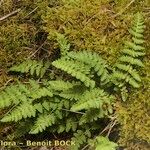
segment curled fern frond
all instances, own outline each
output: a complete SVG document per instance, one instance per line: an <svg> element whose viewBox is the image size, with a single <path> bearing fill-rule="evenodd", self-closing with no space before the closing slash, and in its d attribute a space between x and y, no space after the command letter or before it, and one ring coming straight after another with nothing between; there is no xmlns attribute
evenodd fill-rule
<svg viewBox="0 0 150 150"><path fill-rule="evenodd" d="M83 51L81 52L72 52L68 53L68 56L79 61L84 63L94 68L94 69L98 76L100 76L101 81L107 83L109 80L109 76L108 74L106 62L100 57L97 53L88 51Z"/></svg>
<svg viewBox="0 0 150 150"><path fill-rule="evenodd" d="M88 75L90 71L90 70L89 66L85 65L84 64L77 61L72 60L60 59L55 61L51 64L57 68L62 70L66 72L76 78L83 82L87 87L91 87L94 88L95 86L95 81L89 78Z"/></svg>
<svg viewBox="0 0 150 150"><path fill-rule="evenodd" d="M30 60L26 60L28 61L25 61L22 63L18 65L14 66L10 68L10 71L25 73L29 73L32 75L36 74L34 75L38 76L43 77L43 76L48 68L49 68L50 64L50 62L43 63L43 61Z"/></svg>
<svg viewBox="0 0 150 150"><path fill-rule="evenodd" d="M43 131L48 127L54 124L55 122L55 118L54 114L50 114L44 113L45 114L40 114L38 117L36 122L33 127L32 127L30 132L28 133L32 134L36 134Z"/></svg>

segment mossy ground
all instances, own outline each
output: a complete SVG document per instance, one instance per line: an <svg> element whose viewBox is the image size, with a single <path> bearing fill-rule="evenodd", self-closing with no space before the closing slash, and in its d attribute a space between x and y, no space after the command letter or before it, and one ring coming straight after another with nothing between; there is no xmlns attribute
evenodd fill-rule
<svg viewBox="0 0 150 150"><path fill-rule="evenodd" d="M24 0L8 0L0 3L0 17L4 16L19 8L22 10L15 15L0 21L0 88L16 79L14 76L9 76L7 72L8 68L12 65L21 62L29 57L33 57L37 59L42 58L49 57L57 51L58 46L55 41L55 32L63 33L68 39L72 46L71 48L78 51L84 49L89 49L100 53L111 64L115 63L116 59L120 52L125 39L129 37L128 29L131 25L131 22L133 18L133 14L138 11L143 12L147 28L146 27L145 37L146 55L144 59L145 64L145 68L140 72L143 80L141 88L136 91L132 91L128 102L118 102L116 108L116 115L120 124L120 138L118 142L129 150L148 149L148 143L150 143L149 130L150 132L150 115L149 111L150 107L149 103L150 99L150 50L150 0L137 0L133 1L129 0L73 0L40 0L36 1ZM2 126L1 131L4 129Z"/></svg>

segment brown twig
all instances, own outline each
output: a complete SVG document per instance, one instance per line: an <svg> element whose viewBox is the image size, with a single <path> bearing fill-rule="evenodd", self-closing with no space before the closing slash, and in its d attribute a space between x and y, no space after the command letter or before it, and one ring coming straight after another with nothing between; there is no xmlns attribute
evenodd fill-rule
<svg viewBox="0 0 150 150"><path fill-rule="evenodd" d="M20 9L18 9L14 11L0 18L0 21L2 21L8 18L9 17L10 17L16 14L22 10Z"/></svg>
<svg viewBox="0 0 150 150"><path fill-rule="evenodd" d="M22 19L24 19L33 13L39 8L37 7L35 8L30 12Z"/></svg>
<svg viewBox="0 0 150 150"><path fill-rule="evenodd" d="M43 46L47 40L45 40L38 48L37 50L30 55L27 59L29 59L33 57Z"/></svg>
<svg viewBox="0 0 150 150"><path fill-rule="evenodd" d="M113 122L112 123L109 128L107 135L108 138L109 136L111 132L111 131L116 124L117 122L117 120L116 120Z"/></svg>

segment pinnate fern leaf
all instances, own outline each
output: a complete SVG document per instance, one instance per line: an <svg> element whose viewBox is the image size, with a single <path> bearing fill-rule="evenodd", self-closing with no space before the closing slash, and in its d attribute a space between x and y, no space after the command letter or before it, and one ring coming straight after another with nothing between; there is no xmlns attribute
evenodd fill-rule
<svg viewBox="0 0 150 150"><path fill-rule="evenodd" d="M73 150L79 150L82 144L84 144L87 140L86 133L85 132L81 130L77 130L77 131L78 132L74 133L74 137L71 138L71 140L76 144L71 145L70 149Z"/></svg>
<svg viewBox="0 0 150 150"><path fill-rule="evenodd" d="M91 79L86 75L89 74L90 70L89 66L85 65L82 63L76 61L63 59L60 59L55 61L51 64L57 68L62 70L66 72L76 78L83 82L87 87L91 87L94 88L95 86L95 81Z"/></svg>
<svg viewBox="0 0 150 150"><path fill-rule="evenodd" d="M57 41L58 43L60 48L61 56L66 56L70 48L70 43L68 43L68 41L65 36L59 33L56 33L57 37Z"/></svg>
<svg viewBox="0 0 150 150"><path fill-rule="evenodd" d="M79 111L84 109L87 110L93 108L103 109L103 105L106 104L110 105L110 104L114 99L114 97L108 94L102 90L97 88L97 89L95 88L89 91L86 91L83 95L80 101L74 105L72 106L71 110L74 111Z"/></svg>
<svg viewBox="0 0 150 150"><path fill-rule="evenodd" d="M115 84L124 89L124 88L126 89L127 84L128 84L135 88L139 88L140 86L141 79L138 71L137 68L142 67L144 67L144 65L140 57L145 55L144 49L145 51L145 47L143 45L144 41L143 36L144 38L143 34L145 26L144 25L144 21L143 17L141 13L137 13L135 16L132 28L129 31L132 36L132 41L126 41L125 43L125 47L122 52L122 56L119 58L117 63L115 64L114 69L112 76L112 80Z"/></svg>
<svg viewBox="0 0 150 150"><path fill-rule="evenodd" d="M108 74L106 62L100 57L97 53L88 51L83 51L79 52L72 52L68 53L68 56L79 61L84 63L94 68L95 72L97 72L97 75L101 77L101 81L103 82L105 81L107 83L109 79L109 75Z"/></svg>
<svg viewBox="0 0 150 150"><path fill-rule="evenodd" d="M15 108L9 113L11 114L8 114L1 119L2 122L7 122L14 121L16 122L24 118L31 117L35 117L36 114L36 110L33 105L32 105L28 103L23 103L21 104Z"/></svg>
<svg viewBox="0 0 150 150"><path fill-rule="evenodd" d="M36 76L38 76L43 77L43 76L48 68L49 68L50 64L50 62L47 62L43 63L43 61L30 60L30 59L26 61L25 61L22 63L18 65L16 65L10 68L10 71L25 73L30 73L32 75L36 74Z"/></svg>
<svg viewBox="0 0 150 150"><path fill-rule="evenodd" d="M107 137L100 136L97 136L93 141L90 141L91 146L95 147L95 150L117 150L115 149L119 146L115 143L110 141L109 140Z"/></svg>
<svg viewBox="0 0 150 150"><path fill-rule="evenodd" d="M57 91L61 91L68 90L72 88L73 88L73 86L77 85L68 81L58 80L53 80L55 81L50 81L49 80L48 85L50 85L50 88Z"/></svg>
<svg viewBox="0 0 150 150"><path fill-rule="evenodd" d="M36 134L43 131L48 127L54 124L56 119L54 115L55 114L50 113L52 114L42 113L44 114L40 114L37 119L36 122L29 133L32 134Z"/></svg>

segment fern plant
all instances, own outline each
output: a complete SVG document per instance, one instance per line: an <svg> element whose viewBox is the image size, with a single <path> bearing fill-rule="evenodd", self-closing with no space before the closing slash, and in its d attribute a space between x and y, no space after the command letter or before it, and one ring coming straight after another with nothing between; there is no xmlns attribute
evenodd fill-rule
<svg viewBox="0 0 150 150"><path fill-rule="evenodd" d="M19 65L14 66L10 68L10 71L12 71L24 73L30 73L32 75L40 76L42 78L46 71L49 67L50 66L50 62L45 62L45 63L42 61L30 60L30 59L26 61L25 61Z"/></svg>
<svg viewBox="0 0 150 150"><path fill-rule="evenodd" d="M131 41L126 41L124 47L124 48L121 52L122 54L114 66L112 77L112 82L120 88L118 89L121 89L122 100L123 98L124 102L127 98L128 92L126 87L129 85L134 88L139 88L140 86L141 78L139 73L138 70L140 67L144 67L144 65L141 59L141 57L145 55L145 49L143 45L144 41L144 36L143 34L145 26L143 17L141 13L137 13L135 16L132 28L129 30L129 34L130 32L132 38Z"/></svg>
<svg viewBox="0 0 150 150"><path fill-rule="evenodd" d="M29 82L24 84L18 81L18 83L10 85L4 90L0 94L0 108L10 107L10 111L1 119L1 122L14 122L27 121L32 119L30 129L26 130L31 134L37 134L47 129L52 129L59 133L68 132L73 132L75 136L73 139L77 142L75 147L71 149L79 149L81 145L85 143L89 137L83 134L81 124L86 126L86 131L89 127L91 122L107 116L112 113L112 104L115 98L102 88L100 82L106 81L108 76L107 66L105 61L101 57L95 53L89 52L84 51L75 53L73 58L73 52L69 52L69 44L67 47L67 43L66 39L59 35L58 43L60 44L60 48L63 52L60 58L56 60L51 63L46 61L45 65L41 60L40 62L33 60L28 60L19 65L14 66L9 70L12 72L29 73L29 74L38 76L41 78L37 81L30 78ZM47 69L52 66L65 72L68 73L69 80L65 80L61 79L52 80L48 78L44 80L41 79L45 73L49 74ZM95 111L94 117L91 115L88 116L89 112L91 114ZM82 137L82 142L78 139L77 141L78 136ZM92 63L93 64L88 64L88 58ZM99 78L95 78L96 73ZM89 134L93 130L86 132ZM77 133L74 133L77 129Z"/></svg>
<svg viewBox="0 0 150 150"><path fill-rule="evenodd" d="M135 17L135 19L133 23L133 26L129 31L132 37L132 41L129 41L125 42L125 45L123 50L122 51L122 55L118 60L114 67L114 70L112 78L113 78L114 83L118 85L120 87L122 87L126 85L126 83L130 84L132 87L137 88L140 86L141 79L139 74L137 70L137 68L145 66L144 65L140 58L140 57L145 55L143 44L144 43L143 36L144 29L145 27L143 17L141 14L142 13L137 13Z"/></svg>
<svg viewBox="0 0 150 150"><path fill-rule="evenodd" d="M113 83L122 90L123 95L127 94L126 88L129 84L134 87L139 87L140 77L137 71L138 67L142 67L143 63L139 58L144 55L144 48L141 44L144 42L142 34L144 27L142 17L138 12L135 20L134 25L130 32L132 35L132 42L126 42L125 48L122 52L122 56L118 60L113 69L112 73L105 61L96 53L88 50L86 51L75 52L71 51L70 45L65 37L61 34L57 34L57 39L60 49L61 57L52 62L47 62L31 60L28 60L19 65L13 66L10 71L30 74L40 77L37 81L32 78L26 83L19 82L6 87L7 88L0 92L0 107L1 109L9 107L10 109L1 120L1 122L8 122L12 121L17 122L30 122L29 130L25 130L32 134L37 134L46 130L47 130L59 133L68 132L72 132L74 136L72 138L77 144L70 149L74 150L78 150L88 142L88 139L93 137L93 131L98 130L102 130L99 121L106 118L113 113L113 104L116 98L110 91L114 87ZM97 137L95 149L99 149L101 144L104 150L110 148L115 149L116 145L101 137ZM54 70L60 70L66 73L66 78L57 79L53 80L49 77L50 71L49 67ZM44 79L41 78L45 75Z"/></svg>

